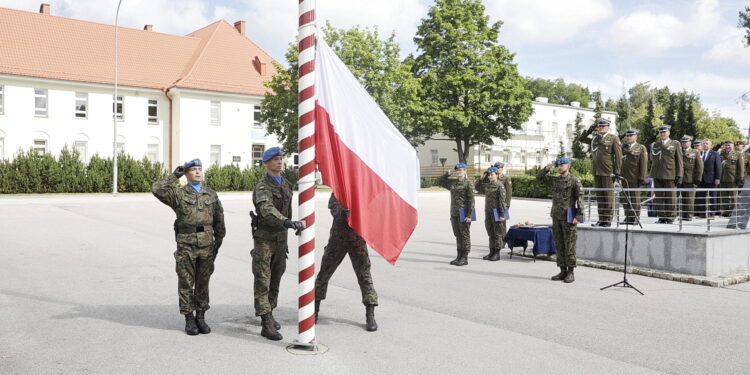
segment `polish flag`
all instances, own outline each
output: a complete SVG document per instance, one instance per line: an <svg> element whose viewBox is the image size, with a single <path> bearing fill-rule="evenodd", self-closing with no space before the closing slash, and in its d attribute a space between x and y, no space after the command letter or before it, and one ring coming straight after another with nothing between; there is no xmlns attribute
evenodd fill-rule
<svg viewBox="0 0 750 375"><path fill-rule="evenodd" d="M331 187L338 200L352 212L347 222L368 244L391 264L395 263L417 224L417 191L420 185L419 174L419 163L415 149L396 128L357 80L321 37L319 37L315 66L316 77L315 140L316 159L325 184Z"/></svg>

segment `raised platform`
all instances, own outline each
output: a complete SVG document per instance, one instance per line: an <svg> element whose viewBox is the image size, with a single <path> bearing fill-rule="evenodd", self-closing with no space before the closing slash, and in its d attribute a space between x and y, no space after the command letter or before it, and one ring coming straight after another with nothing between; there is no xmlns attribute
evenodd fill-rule
<svg viewBox="0 0 750 375"><path fill-rule="evenodd" d="M712 220L710 231L706 232L706 220L696 220L684 223L681 232L677 225L656 224L654 218L642 218L643 229L631 226L628 241L629 261L628 266L633 266L691 275L714 277L750 268L750 230L726 229L727 219ZM578 228L577 256L581 259L619 264L623 264L625 245L625 226L605 228L582 225Z"/></svg>

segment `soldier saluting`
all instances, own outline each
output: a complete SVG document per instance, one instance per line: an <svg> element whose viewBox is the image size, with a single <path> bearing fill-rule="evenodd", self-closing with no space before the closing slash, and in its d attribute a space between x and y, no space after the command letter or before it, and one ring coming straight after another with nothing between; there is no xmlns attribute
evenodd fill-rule
<svg viewBox="0 0 750 375"><path fill-rule="evenodd" d="M483 175L483 177L476 183L475 188L478 192L485 195L485 227L489 237L489 241L490 253L482 258L485 260L496 261L500 259L500 251L504 246L503 241L506 223L505 222L505 213L506 209L505 204L505 188L498 178L498 169L494 167L490 167Z"/></svg>
<svg viewBox="0 0 750 375"><path fill-rule="evenodd" d="M673 188L682 182L683 166L682 150L679 142L670 139L670 126L663 125L658 128L659 132L659 139L651 144L650 158L652 163L652 167L650 176L654 181L654 188ZM672 223L676 214L675 210L676 192L657 191L655 203L659 219L657 223Z"/></svg>
<svg viewBox="0 0 750 375"><path fill-rule="evenodd" d="M177 216L174 225L177 248L174 254L178 279L179 312L185 316L185 330L188 335L207 334L211 331L205 320L205 313L209 308L209 279L214 270L214 261L226 232L222 205L215 191L202 185L203 176L201 159L195 159L176 168L172 174L152 184L152 193L163 203L171 207ZM181 188L172 187L173 183L184 175L187 177L188 184Z"/></svg>
<svg viewBox="0 0 750 375"><path fill-rule="evenodd" d="M622 166L622 176L626 182L625 188L636 188L640 187L641 182L646 182L645 178L648 172L648 151L644 145L637 143L638 130L634 129L628 129L625 134L625 141L622 146L623 161ZM640 215L640 192L634 191L629 191L624 193L623 205L625 209L626 217L625 224L633 224L637 222Z"/></svg>
<svg viewBox="0 0 750 375"><path fill-rule="evenodd" d="M451 197L450 218L454 235L457 243L457 257L450 264L458 266L464 266L468 264L468 255L471 249L470 230L471 221L474 208L474 194L472 185L466 175L466 164L457 162L451 174L446 173L439 178L437 182L438 186L448 189ZM465 217L461 220L461 211Z"/></svg>
<svg viewBox="0 0 750 375"><path fill-rule="evenodd" d="M610 122L605 119L601 119L596 123L591 125L578 139L579 142L588 143L590 138L590 150L592 157L592 173L594 176L594 184L595 188L602 188L613 189L614 185L612 179L612 174L619 175L621 171L622 159L622 151L619 139L615 134L608 134L610 127ZM611 222L613 215L614 200L613 190L597 191L597 205L599 220L595 225L605 227L611 226ZM590 137L596 127L598 130L598 134L592 137Z"/></svg>

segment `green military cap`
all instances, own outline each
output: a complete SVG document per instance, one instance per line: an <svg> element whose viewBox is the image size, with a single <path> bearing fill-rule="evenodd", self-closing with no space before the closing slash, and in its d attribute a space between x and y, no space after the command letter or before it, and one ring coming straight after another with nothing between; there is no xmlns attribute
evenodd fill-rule
<svg viewBox="0 0 750 375"><path fill-rule="evenodd" d="M722 143L726 144L734 144L734 141L728 140L727 140Z"/></svg>
<svg viewBox="0 0 750 375"><path fill-rule="evenodd" d="M689 135L684 135L680 140L680 142L688 142L692 141L692 137L688 136Z"/></svg>

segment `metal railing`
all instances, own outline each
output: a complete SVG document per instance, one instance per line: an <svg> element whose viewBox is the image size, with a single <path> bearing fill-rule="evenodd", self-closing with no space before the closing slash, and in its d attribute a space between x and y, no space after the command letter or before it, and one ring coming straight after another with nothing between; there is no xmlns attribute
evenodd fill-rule
<svg viewBox="0 0 750 375"><path fill-rule="evenodd" d="M619 227L627 224L634 225L633 218L637 217L639 222L650 229L660 228L681 231L685 230L709 232L713 229L722 228L736 230L748 230L748 219L750 215L750 187L738 188L623 188L617 185L613 188L584 188L584 201L587 221L593 225L599 222L610 222L612 227ZM632 202L634 210L630 211L628 202ZM665 225L656 227L651 224Z"/></svg>

